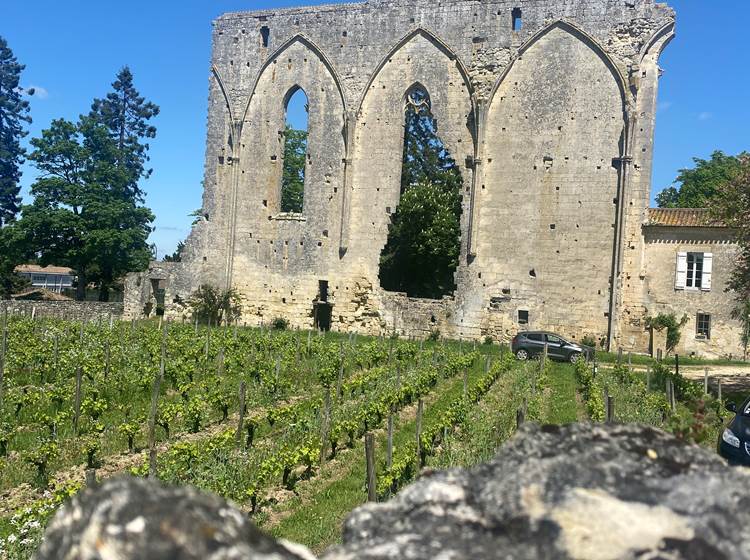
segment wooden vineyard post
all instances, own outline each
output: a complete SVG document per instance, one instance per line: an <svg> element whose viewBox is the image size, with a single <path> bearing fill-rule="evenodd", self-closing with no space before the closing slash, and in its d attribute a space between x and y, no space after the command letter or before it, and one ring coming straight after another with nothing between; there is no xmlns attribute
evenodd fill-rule
<svg viewBox="0 0 750 560"><path fill-rule="evenodd" d="M365 434L365 450L367 481L368 501L374 502L377 501L377 486L375 470L375 459L374 438L373 433L369 432Z"/></svg>
<svg viewBox="0 0 750 560"><path fill-rule="evenodd" d="M704 395L708 395L709 393L709 372L708 368L704 368Z"/></svg>
<svg viewBox="0 0 750 560"><path fill-rule="evenodd" d="M647 367L646 380L646 387L647 391L649 391L651 387L651 366Z"/></svg>
<svg viewBox="0 0 750 560"><path fill-rule="evenodd" d="M389 349L388 354L387 363L390 364L392 359L393 345L393 338L390 338L389 341Z"/></svg>
<svg viewBox="0 0 750 560"><path fill-rule="evenodd" d="M423 406L423 399L420 398L418 401L417 413L416 418L416 456L418 464L421 468L422 465L421 458L421 430L422 426Z"/></svg>
<svg viewBox="0 0 750 560"><path fill-rule="evenodd" d="M308 331L307 344L306 349L306 353L309 357L310 354L311 348L311 331Z"/></svg>
<svg viewBox="0 0 750 560"><path fill-rule="evenodd" d="M631 373L632 371L632 355L630 351L628 353L628 369Z"/></svg>
<svg viewBox="0 0 750 560"><path fill-rule="evenodd" d="M679 375L679 355L677 354L675 354L675 372L678 377Z"/></svg>
<svg viewBox="0 0 750 560"><path fill-rule="evenodd" d="M340 362L337 380L336 391L336 395L338 399L342 399L343 372L344 374L344 359L343 348L342 350Z"/></svg>
<svg viewBox="0 0 750 560"><path fill-rule="evenodd" d="M419 351L421 352L423 349L424 338L420 338L419 345Z"/></svg>
<svg viewBox="0 0 750 560"><path fill-rule="evenodd" d="M614 422L615 414L615 401L613 396L608 395L607 400L607 422L610 423Z"/></svg>
<svg viewBox="0 0 750 560"><path fill-rule="evenodd" d="M463 376L463 396L464 402L467 398L468 392L468 370L464 369Z"/></svg>
<svg viewBox="0 0 750 560"><path fill-rule="evenodd" d="M216 361L217 363L217 367L216 371L217 377L223 376L224 372L224 365L225 360L224 349L225 348L221 347L218 354Z"/></svg>
<svg viewBox="0 0 750 560"><path fill-rule="evenodd" d="M545 364L548 358L548 345L545 341L543 353L542 360L540 360L540 375L544 370Z"/></svg>
<svg viewBox="0 0 750 560"><path fill-rule="evenodd" d="M148 478L155 478L157 474L157 456L155 436L155 430L158 401L161 383L165 372L166 352L166 342L167 330L165 326L163 332L161 350L160 366L158 371L155 376L152 389L152 395L148 420L149 467Z"/></svg>
<svg viewBox="0 0 750 560"><path fill-rule="evenodd" d="M91 488L97 485L96 473L96 469L92 468L85 469L85 483L86 487Z"/></svg>
<svg viewBox="0 0 750 560"><path fill-rule="evenodd" d="M390 470L392 466L393 446L393 415L392 413L388 415L387 426L387 445L386 466L387 470Z"/></svg>
<svg viewBox="0 0 750 560"><path fill-rule="evenodd" d="M79 426L81 402L82 370L82 366L79 365L76 371L75 389L74 404L74 416L73 421L74 433L77 437L79 434Z"/></svg>
<svg viewBox="0 0 750 560"><path fill-rule="evenodd" d="M609 412L608 408L609 404L609 397L608 388L606 387L602 389L603 405L604 403L605 421L609 416Z"/></svg>
<svg viewBox="0 0 750 560"><path fill-rule="evenodd" d="M328 443L330 426L331 410L331 396L330 388L328 388L325 393L323 415L321 425L321 442L319 462L322 466L325 462Z"/></svg>
<svg viewBox="0 0 750 560"><path fill-rule="evenodd" d="M621 366L622 362L622 356L623 352L621 347L618 347L617 365L620 366Z"/></svg>
<svg viewBox="0 0 750 560"><path fill-rule="evenodd" d="M241 447L244 433L244 418L246 410L246 383L243 379L240 384L239 393L239 415L237 429L235 436L235 442L237 448Z"/></svg>
<svg viewBox="0 0 750 560"><path fill-rule="evenodd" d="M722 386L721 379L720 376L717 380L717 397L720 404L722 403Z"/></svg>
<svg viewBox="0 0 750 560"><path fill-rule="evenodd" d="M6 306L3 316L3 325L2 332L0 335L0 412L2 411L4 395L4 375L6 356L7 349L8 329L7 322L8 324L8 312Z"/></svg>
<svg viewBox="0 0 750 560"><path fill-rule="evenodd" d="M105 360L104 377L105 381L108 377L110 370L110 360L111 356L110 347L110 343L108 339L105 343Z"/></svg>
<svg viewBox="0 0 750 560"><path fill-rule="evenodd" d="M525 414L524 407L521 407L517 409L516 414L516 428L517 430L521 428L525 421Z"/></svg>

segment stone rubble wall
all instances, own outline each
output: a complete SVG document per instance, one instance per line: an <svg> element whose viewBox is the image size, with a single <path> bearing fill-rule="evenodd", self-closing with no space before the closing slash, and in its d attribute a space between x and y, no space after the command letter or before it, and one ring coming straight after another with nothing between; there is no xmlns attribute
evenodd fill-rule
<svg viewBox="0 0 750 560"><path fill-rule="evenodd" d="M74 301L34 301L0 300L0 314L10 314L52 318L79 321L95 322L100 321L118 320L122 318L124 311L124 304L120 302Z"/></svg>

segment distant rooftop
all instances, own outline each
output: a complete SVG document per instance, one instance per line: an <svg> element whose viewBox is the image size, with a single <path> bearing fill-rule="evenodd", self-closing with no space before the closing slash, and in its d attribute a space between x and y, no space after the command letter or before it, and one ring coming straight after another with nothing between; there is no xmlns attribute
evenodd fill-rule
<svg viewBox="0 0 750 560"><path fill-rule="evenodd" d="M694 227L725 227L722 223L712 218L708 209L704 208L648 208L648 216L645 226Z"/></svg>

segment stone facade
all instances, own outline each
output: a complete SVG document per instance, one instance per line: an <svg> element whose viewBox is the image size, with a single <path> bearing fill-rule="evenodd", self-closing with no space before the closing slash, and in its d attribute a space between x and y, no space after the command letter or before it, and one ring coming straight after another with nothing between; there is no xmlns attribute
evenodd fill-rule
<svg viewBox="0 0 750 560"><path fill-rule="evenodd" d="M642 346L643 327L626 318L644 315L644 223L649 202L659 55L674 34L675 14L667 5L646 0L372 0L365 2L224 15L214 22L202 220L189 237L184 261L128 280L127 315L140 315L149 297L150 277L163 281L167 316L185 312L180 302L201 283L236 287L245 297L243 321L257 324L285 316L292 326L309 328L315 325L314 304L327 286L332 329L422 335L435 329L450 337L494 337L506 340L519 329L518 311L528 312L528 327L553 329L577 339L585 336L634 347ZM389 220L399 201L405 94L417 82L428 91L440 138L460 166L464 182L461 247L455 294L440 301L416 300L379 288L378 261L387 238ZM279 212L286 101L297 88L303 88L309 101L309 132L303 213L290 215Z"/></svg>

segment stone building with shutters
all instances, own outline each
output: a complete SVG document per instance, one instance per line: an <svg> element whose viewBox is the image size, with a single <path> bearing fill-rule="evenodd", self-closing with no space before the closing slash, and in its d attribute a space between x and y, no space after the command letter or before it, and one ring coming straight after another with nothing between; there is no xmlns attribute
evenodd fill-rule
<svg viewBox="0 0 750 560"><path fill-rule="evenodd" d="M643 296L644 314L653 315L674 313L678 320L686 317L686 322L681 332L681 339L675 351L681 354L715 357L743 357L742 324L731 316L736 303L725 289L738 252L731 230L712 220L706 209L649 209L647 220L643 226L644 255L643 282ZM642 339L636 346L644 346Z"/></svg>
<svg viewBox="0 0 750 560"><path fill-rule="evenodd" d="M202 219L193 228L180 263L160 263L128 279L125 314L136 317L156 307L154 286L163 291L165 315L178 318L189 313L183 302L202 283L236 288L244 297L242 322L266 325L281 316L293 327L424 336L436 331L445 337L508 340L520 329L548 329L578 340L588 335L608 346L648 351L645 317L676 302L695 321L702 308L710 317L710 337L688 341L698 352L737 353L739 327L717 310L727 269L723 251L730 248L697 241L666 242L668 235L719 235L720 229L651 224L649 206L660 54L674 36L675 13L667 4L646 0L369 0L365 2L226 14L214 21ZM392 216L399 204L406 100L415 87L427 95L439 138L461 169L460 259L455 274L456 290L440 299L420 299L381 288L378 268ZM281 195L287 104L301 89L306 94L308 123L302 211L284 212ZM702 282L713 262L712 290L675 289L676 252L695 253L703 251L702 261L692 260L693 283L699 261Z"/></svg>

